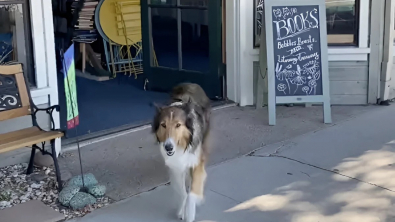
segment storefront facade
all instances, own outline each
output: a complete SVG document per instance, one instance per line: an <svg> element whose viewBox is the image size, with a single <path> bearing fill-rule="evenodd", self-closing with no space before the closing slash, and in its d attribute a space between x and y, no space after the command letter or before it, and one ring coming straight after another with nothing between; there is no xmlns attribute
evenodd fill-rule
<svg viewBox="0 0 395 222"><path fill-rule="evenodd" d="M374 69L370 69L369 65L370 55L372 48L369 42L371 23L370 16L371 0L348 0L340 1L326 0L327 4L328 51L331 103L335 105L356 105L372 103L376 103L378 96L378 78L380 70ZM256 92L256 81L259 75L259 46L257 46L259 36L259 22L265 22L259 19L259 11L264 9L258 4L262 4L264 0L253 0L249 1L235 0L228 0L226 7L226 36L227 80L228 98L239 103L242 106L255 104Z"/></svg>
<svg viewBox="0 0 395 222"><path fill-rule="evenodd" d="M329 49L328 49L331 102L336 105L351 105L374 104L382 97L382 90L388 95L385 99L395 98L395 70L392 65L395 51L385 48L385 41L393 41L393 29L386 27L394 27L393 4L392 4L392 16L370 18L371 12L377 15L384 14L386 2L394 2L394 0L379 0L372 6L370 0L349 0L344 3L343 8L354 16L346 19L355 21L357 25L347 33L340 32L335 27L328 31ZM229 99L238 103L242 106L255 104L256 96L256 80L259 75L259 49L257 45L259 37L257 33L257 6L261 0L226 0L224 22L225 26L223 42L224 52L223 56L226 62L226 95ZM58 91L52 7L50 0L8 0L0 1L0 5L13 4L29 5L24 7L23 16L28 18L22 21L29 23L28 31L24 31L25 39L31 38L30 45L26 44L25 52L19 52L26 57L17 56L19 60L27 64L31 63L32 67L28 74L31 80L31 94L36 105L45 107L51 105L58 104ZM26 127L31 124L30 119L23 118L0 123L0 133ZM391 53L390 70L387 75L382 73L382 64L386 54ZM336 12L333 0L327 0L329 11L334 10L332 26L336 27ZM49 118L43 114L38 121L43 125L49 128ZM59 127L59 114L55 113L54 120ZM60 139L56 142L57 152L61 149ZM380 87L386 84L391 87ZM390 33L389 37L384 33Z"/></svg>

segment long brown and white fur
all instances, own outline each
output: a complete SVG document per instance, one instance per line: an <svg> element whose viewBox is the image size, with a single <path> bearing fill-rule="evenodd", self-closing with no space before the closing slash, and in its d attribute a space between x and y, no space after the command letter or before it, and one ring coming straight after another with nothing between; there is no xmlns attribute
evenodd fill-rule
<svg viewBox="0 0 395 222"><path fill-rule="evenodd" d="M197 87L201 93L191 94L183 99L174 99L172 103L168 106L158 108L152 125L152 129L156 136L160 150L166 165L169 169L171 184L181 196L180 206L178 212L178 217L189 222L194 222L196 213L196 206L201 203L204 197L204 186L207 175L205 169L207 154L207 140L209 129L209 114L210 108L206 105L202 105L197 102L198 97L204 96L208 99L203 90L196 84L185 84L181 87ZM190 180L188 192L186 187L187 178L191 179Z"/></svg>

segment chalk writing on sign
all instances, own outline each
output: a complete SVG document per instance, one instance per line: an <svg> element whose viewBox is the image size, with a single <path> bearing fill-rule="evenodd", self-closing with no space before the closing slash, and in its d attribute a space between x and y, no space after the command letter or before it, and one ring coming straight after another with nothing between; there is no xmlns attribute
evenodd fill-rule
<svg viewBox="0 0 395 222"><path fill-rule="evenodd" d="M319 14L318 6L293 6L289 7L277 6L272 8L273 33L275 66L276 87L276 96L285 96L322 95L321 60L320 33Z"/></svg>

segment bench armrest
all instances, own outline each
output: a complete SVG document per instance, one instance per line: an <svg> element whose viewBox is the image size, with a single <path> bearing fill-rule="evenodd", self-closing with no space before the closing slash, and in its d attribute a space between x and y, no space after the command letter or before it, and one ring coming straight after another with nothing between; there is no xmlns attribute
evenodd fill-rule
<svg viewBox="0 0 395 222"><path fill-rule="evenodd" d="M51 130L56 130L55 127L54 118L53 120L53 115L52 115L54 110L58 111L59 113L60 109L60 107L59 105L56 105L45 108L40 108L36 107L34 108L34 112L32 113L33 121L33 125L43 130L39 125L38 126L36 114L40 111L45 111L48 115L49 113L51 124Z"/></svg>

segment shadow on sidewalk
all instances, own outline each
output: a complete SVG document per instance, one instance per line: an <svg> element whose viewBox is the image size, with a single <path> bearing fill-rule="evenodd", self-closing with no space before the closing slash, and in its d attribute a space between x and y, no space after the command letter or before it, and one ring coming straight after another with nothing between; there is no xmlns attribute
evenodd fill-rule
<svg viewBox="0 0 395 222"><path fill-rule="evenodd" d="M262 178L258 179L259 175L255 173L254 183L242 188L232 187L232 179L222 175L227 173L214 170L211 174L211 179L215 178L211 183L210 189L221 194L240 202L229 208L224 210L224 214L230 214L225 217L234 217L239 218L242 214L250 221L281 221L304 222L362 222L395 221L395 213L394 209L395 197L395 139L387 143L380 149L367 151L360 156L347 158L333 168L341 170L332 172L319 169L279 157L247 157L253 162L258 159L265 164L257 164L249 169L243 169L244 173L257 167L269 167L273 170L268 169L264 170ZM277 179L283 182L268 182L263 178L274 179L269 171L275 172L278 177L287 177L296 179L290 183L286 183L287 179ZM219 187L218 183L227 184L227 188ZM237 169L228 168L227 171L237 171ZM258 218L265 218L268 220L258 220ZM240 165L232 162L232 166ZM288 163L282 164L277 164L284 161ZM249 181L245 176L242 180ZM220 222L224 218L218 218ZM241 195L234 194L235 192Z"/></svg>

